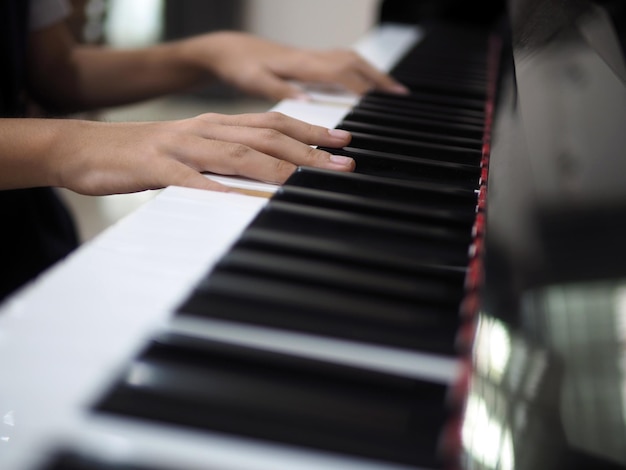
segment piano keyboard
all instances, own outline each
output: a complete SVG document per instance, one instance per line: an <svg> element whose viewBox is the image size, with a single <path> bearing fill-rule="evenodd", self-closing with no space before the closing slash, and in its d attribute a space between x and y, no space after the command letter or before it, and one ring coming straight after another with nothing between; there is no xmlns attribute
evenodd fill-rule
<svg viewBox="0 0 626 470"><path fill-rule="evenodd" d="M62 470L80 468L347 468L440 468L440 450L453 408L449 400L449 388L459 377L459 336L467 327L469 313L461 308L475 277L477 217L485 181L489 131L489 39L483 32L442 28L434 29L398 62L391 72L412 89L406 98L370 92L344 115L337 127L353 132L351 146L331 152L352 156L357 162L356 173L346 174L301 167L267 203L241 196L232 197L251 210L235 218L241 234L203 266L194 261L194 281L178 278L175 272L162 273L162 285L169 281L186 286L179 298L161 292L159 313L133 320L133 306L125 312L134 341L106 361L107 372L77 398L80 404L60 430L39 456L9 455L12 468ZM155 203L164 206L187 197L172 190ZM17 297L5 315L17 319L24 306ZM20 414L4 408L0 412L19 424ZM49 425L33 433L41 440L52 431ZM198 208L202 212L213 197L204 194ZM19 433L5 441L19 440Z"/></svg>

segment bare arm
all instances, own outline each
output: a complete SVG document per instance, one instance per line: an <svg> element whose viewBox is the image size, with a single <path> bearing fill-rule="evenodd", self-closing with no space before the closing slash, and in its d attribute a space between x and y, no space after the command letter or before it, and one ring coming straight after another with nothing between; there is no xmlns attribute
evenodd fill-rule
<svg viewBox="0 0 626 470"><path fill-rule="evenodd" d="M355 162L346 157L338 157L310 146L317 145L340 147L348 144L350 137L348 133L311 125L277 113L232 115L207 114L179 121L135 123L108 123L60 119L0 119L0 190L42 186L65 187L80 193L95 195L133 192L173 185L224 191L229 189L208 179L200 172L238 175L274 183L283 183L299 164L343 171L353 171Z"/></svg>
<svg viewBox="0 0 626 470"><path fill-rule="evenodd" d="M118 50L101 47L77 45L64 23L58 23L46 28L32 33L29 41L28 58L28 86L35 98L52 109L63 111L84 110L125 104L185 89L208 78L208 72L183 60L178 43L166 44L144 49Z"/></svg>
<svg viewBox="0 0 626 470"><path fill-rule="evenodd" d="M30 89L41 102L56 109L65 110L87 109L124 104L181 90L217 78L233 85L248 93L277 100L299 96L299 90L288 83L290 79L339 84L352 91L361 93L374 88L400 93L407 91L386 74L381 73L352 51L313 51L284 46L243 33L231 32L210 33L192 38L141 49L123 50L77 45L63 23L58 23L32 34L28 55L28 73Z"/></svg>

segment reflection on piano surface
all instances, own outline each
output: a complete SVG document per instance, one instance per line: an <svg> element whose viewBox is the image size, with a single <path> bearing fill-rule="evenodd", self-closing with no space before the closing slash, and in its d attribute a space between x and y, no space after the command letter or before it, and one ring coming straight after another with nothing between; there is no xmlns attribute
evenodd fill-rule
<svg viewBox="0 0 626 470"><path fill-rule="evenodd" d="M117 246L108 235L6 306L0 326L0 353L13 353L14 370L1 368L11 383L0 395L0 436L6 451L0 462L18 470L265 468L440 468L517 469L626 468L626 404L624 359L624 252L626 186L619 157L626 145L626 71L613 20L598 6L582 0L517 0L509 2L509 21L494 28L473 28L445 23L424 25L422 38L396 64L391 72L412 89L406 98L371 92L345 112L336 126L354 133L350 147L331 151L355 157L358 170L352 175L302 168L267 202L234 195L240 230L225 249L204 261L168 260L166 265L194 271L184 276L154 263L138 269L132 261L142 244ZM89 339L50 338L43 347L75 342L63 352L91 383L80 388L41 357L24 354L25 331L37 339L50 321L65 329L89 327L91 310L124 318L124 326L94 318L91 326L124 339L105 359L88 350ZM96 281L80 280L85 300L72 305L80 313L37 324L73 265L92 266L94 252L135 276L159 277L163 291L140 282L109 289ZM141 227L150 215L169 218L173 236L189 237L184 228L215 230L199 220L229 221L211 195L171 188L127 225ZM126 289L157 297L164 304L156 314L142 314L141 294L120 311L113 298ZM17 367L39 365L41 379L20 379ZM21 384L44 384L44 380L57 381L47 390L20 390ZM169 283L181 286L174 296L167 292ZM189 218L182 206L198 211ZM175 255L153 253L164 261Z"/></svg>

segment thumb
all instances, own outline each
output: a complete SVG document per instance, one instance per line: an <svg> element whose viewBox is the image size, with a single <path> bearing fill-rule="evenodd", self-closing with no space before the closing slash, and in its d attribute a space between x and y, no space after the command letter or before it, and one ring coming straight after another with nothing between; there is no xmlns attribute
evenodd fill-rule
<svg viewBox="0 0 626 470"><path fill-rule="evenodd" d="M231 190L228 187L208 178L199 172L180 162L176 161L169 161L162 168L165 178L163 187L170 186L178 186L196 189L208 190L222 192L227 192Z"/></svg>

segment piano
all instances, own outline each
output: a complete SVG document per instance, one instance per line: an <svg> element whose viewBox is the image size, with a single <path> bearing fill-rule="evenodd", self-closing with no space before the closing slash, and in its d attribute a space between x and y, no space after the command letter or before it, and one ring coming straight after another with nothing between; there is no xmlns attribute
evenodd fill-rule
<svg viewBox="0 0 626 470"><path fill-rule="evenodd" d="M311 103L284 101L274 109L312 122L350 130L355 136L349 147L337 150L358 160L354 175L302 168L281 188L245 181L228 181L236 187L273 194L268 198L171 187L9 299L0 309L0 468L9 470L336 469L626 469L625 271L626 188L622 155L626 146L626 79L623 19L605 3L582 0L510 0L504 21L486 28L442 22L412 26L384 23L356 46L367 57L411 87L411 95L401 97L372 92L361 99L319 90Z"/></svg>

